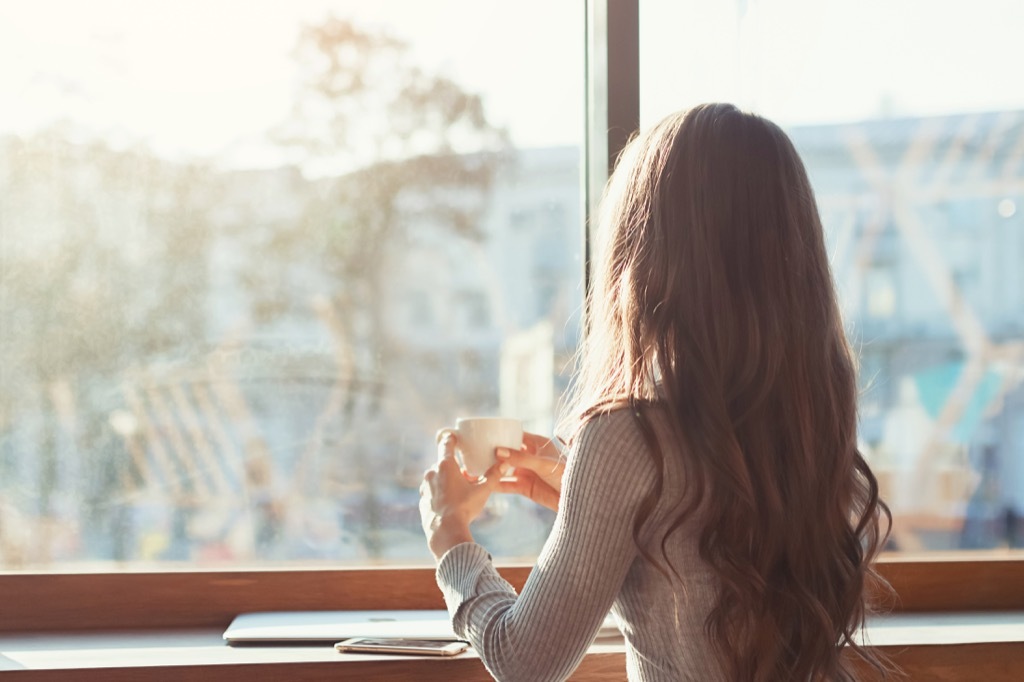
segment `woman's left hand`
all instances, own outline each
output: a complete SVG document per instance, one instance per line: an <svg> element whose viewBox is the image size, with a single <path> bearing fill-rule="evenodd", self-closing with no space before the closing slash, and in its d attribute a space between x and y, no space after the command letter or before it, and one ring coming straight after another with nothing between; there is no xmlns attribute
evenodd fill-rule
<svg viewBox="0 0 1024 682"><path fill-rule="evenodd" d="M470 479L461 469L455 457L455 435L447 431L438 443L438 460L435 466L425 472L423 482L420 487L420 500L419 507L422 525L430 550L437 561L450 549L460 543L474 541L469 528L471 522L479 516L492 492L498 489L503 463L497 463L488 470L481 479Z"/></svg>

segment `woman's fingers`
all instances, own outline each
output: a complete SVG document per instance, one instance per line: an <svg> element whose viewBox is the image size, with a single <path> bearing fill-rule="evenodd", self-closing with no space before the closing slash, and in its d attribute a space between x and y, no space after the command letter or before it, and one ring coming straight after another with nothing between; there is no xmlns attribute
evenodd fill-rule
<svg viewBox="0 0 1024 682"><path fill-rule="evenodd" d="M518 494L552 510L557 511L560 497L559 493L529 470L518 470L514 477L500 479L496 490L508 494Z"/></svg>
<svg viewBox="0 0 1024 682"><path fill-rule="evenodd" d="M536 453L539 455L554 458L559 456L560 450L553 441L553 437L544 436L528 432L524 432L523 437L523 442L528 451Z"/></svg>
<svg viewBox="0 0 1024 682"><path fill-rule="evenodd" d="M508 468L504 461L499 460L486 471L480 478L475 481L476 484L490 488L492 493L500 488L500 481L505 474Z"/></svg>
<svg viewBox="0 0 1024 682"><path fill-rule="evenodd" d="M437 432L436 438L438 453L438 462L442 461L446 459L455 459L455 448L456 438L453 429L442 429Z"/></svg>
<svg viewBox="0 0 1024 682"><path fill-rule="evenodd" d="M437 433L438 443L438 460L436 467L439 471L449 469L453 472L461 472L461 467L455 454L456 448L456 437L454 432L450 429L443 429ZM468 480L475 480L463 471L462 474Z"/></svg>
<svg viewBox="0 0 1024 682"><path fill-rule="evenodd" d="M520 474L514 477L501 479L498 489L500 492L508 494L517 494L532 499L531 494L533 490L535 479L531 478L524 474Z"/></svg>
<svg viewBox="0 0 1024 682"><path fill-rule="evenodd" d="M565 460L539 456L522 451L515 451L500 447L496 452L499 462L504 462L517 469L527 469L543 476L560 475L565 466Z"/></svg>

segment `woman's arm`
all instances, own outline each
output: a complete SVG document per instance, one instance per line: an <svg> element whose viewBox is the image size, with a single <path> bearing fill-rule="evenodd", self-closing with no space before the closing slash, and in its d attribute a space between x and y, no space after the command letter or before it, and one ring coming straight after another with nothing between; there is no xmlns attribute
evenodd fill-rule
<svg viewBox="0 0 1024 682"><path fill-rule="evenodd" d="M470 641L494 676L501 681L524 680L531 682L566 679L578 665L614 601L637 554L632 534L636 509L654 482L654 470L643 450L644 442L628 410L597 417L585 426L572 451L564 479L561 500L553 529L520 596L497 574L484 548L472 543L459 544L443 556L436 575L448 605L456 632Z"/></svg>

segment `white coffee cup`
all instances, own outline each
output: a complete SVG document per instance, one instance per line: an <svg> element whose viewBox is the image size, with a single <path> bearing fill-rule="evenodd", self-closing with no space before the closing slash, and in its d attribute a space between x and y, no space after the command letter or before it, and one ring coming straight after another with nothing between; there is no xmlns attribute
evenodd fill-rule
<svg viewBox="0 0 1024 682"><path fill-rule="evenodd" d="M457 450L461 458L462 466L470 476L480 477L497 461L495 451L499 446L519 451L523 441L523 427L521 419L494 417L464 417L456 420L455 428L442 429L438 434L439 441L447 432L455 433Z"/></svg>

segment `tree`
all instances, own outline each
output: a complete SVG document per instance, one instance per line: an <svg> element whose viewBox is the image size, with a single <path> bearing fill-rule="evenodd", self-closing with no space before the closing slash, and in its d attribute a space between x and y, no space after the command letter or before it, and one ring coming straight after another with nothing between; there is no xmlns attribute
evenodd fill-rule
<svg viewBox="0 0 1024 682"><path fill-rule="evenodd" d="M375 491L382 451L395 444L373 447L383 425L374 423L403 363L415 362L393 338L387 323L389 301L385 284L395 274L395 255L428 231L459 239L482 240L479 224L496 177L506 157L508 142L505 132L488 122L480 96L465 91L450 78L420 69L406 44L384 33L364 30L345 20L330 17L301 31L294 54L300 78L290 119L274 135L292 155L310 181L297 221L283 221L267 232L240 235L257 254L244 276L255 298L255 306L268 324L308 305L290 281L318 279L318 311L330 328L338 362L339 411L348 431L361 429L367 438L355 438L347 451L348 463L366 485L366 543L371 556L382 550L376 529L381 514ZM437 393L422 398L427 403L444 398ZM353 476L350 468L338 476Z"/></svg>
<svg viewBox="0 0 1024 682"><path fill-rule="evenodd" d="M347 312L366 317L366 342L379 349L388 347L379 306L358 305L358 301L381 301L381 283L387 276L388 254L403 245L413 229L441 229L465 238L480 238L478 223L507 145L506 134L486 121L480 96L465 92L449 78L424 72L414 63L407 44L385 34L365 31L346 21L331 17L320 24L303 28L295 52L301 79L290 120L277 132L276 138L287 148L299 153L299 162L310 176L329 171L343 171L314 181L316 188L298 224L275 232L267 243L274 253L305 261L304 254L318 254L317 265L337 283L334 303ZM356 338L357 320L346 314L344 322L350 341Z"/></svg>

